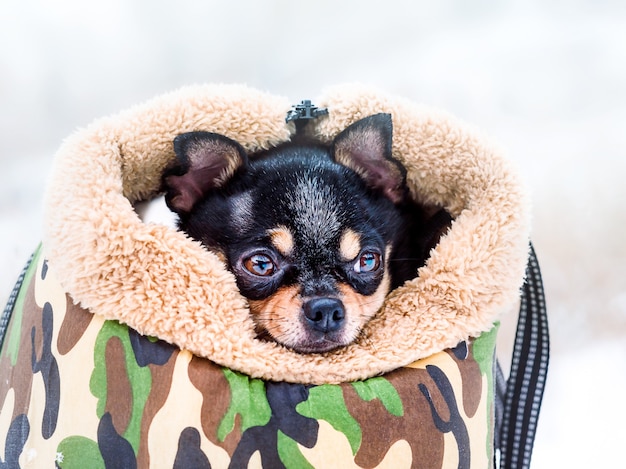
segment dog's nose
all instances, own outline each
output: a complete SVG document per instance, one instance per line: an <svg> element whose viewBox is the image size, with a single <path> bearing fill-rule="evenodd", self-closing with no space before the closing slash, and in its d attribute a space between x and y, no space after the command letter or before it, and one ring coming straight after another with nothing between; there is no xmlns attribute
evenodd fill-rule
<svg viewBox="0 0 626 469"><path fill-rule="evenodd" d="M345 312L343 303L339 300L334 298L315 298L308 301L303 305L304 315L309 325L315 330L322 332L330 332L338 330L342 327L345 317Z"/></svg>

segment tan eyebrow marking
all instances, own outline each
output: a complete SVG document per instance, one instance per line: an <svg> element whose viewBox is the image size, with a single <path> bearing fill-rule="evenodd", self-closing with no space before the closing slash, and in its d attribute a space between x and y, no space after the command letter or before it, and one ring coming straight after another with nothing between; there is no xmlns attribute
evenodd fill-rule
<svg viewBox="0 0 626 469"><path fill-rule="evenodd" d="M277 227L269 230L268 229L268 234L273 245L281 254L285 256L289 256L293 252L294 246L294 241L293 236L291 232L286 226L281 225Z"/></svg>
<svg viewBox="0 0 626 469"><path fill-rule="evenodd" d="M339 246L340 254L343 260L348 261L355 259L361 250L361 236L353 230L348 228L342 234L340 240Z"/></svg>

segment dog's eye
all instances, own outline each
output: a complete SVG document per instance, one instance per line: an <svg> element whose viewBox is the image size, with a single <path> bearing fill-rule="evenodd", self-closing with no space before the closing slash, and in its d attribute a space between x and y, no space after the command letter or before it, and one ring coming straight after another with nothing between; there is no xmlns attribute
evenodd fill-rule
<svg viewBox="0 0 626 469"><path fill-rule="evenodd" d="M268 276L273 275L275 270L275 266L272 260L267 256L263 254L256 254L251 256L244 260L243 264L246 269L251 273L255 275L262 276Z"/></svg>
<svg viewBox="0 0 626 469"><path fill-rule="evenodd" d="M357 261L354 265L354 272L361 273L372 272L376 270L380 267L380 254L375 252L364 252Z"/></svg>

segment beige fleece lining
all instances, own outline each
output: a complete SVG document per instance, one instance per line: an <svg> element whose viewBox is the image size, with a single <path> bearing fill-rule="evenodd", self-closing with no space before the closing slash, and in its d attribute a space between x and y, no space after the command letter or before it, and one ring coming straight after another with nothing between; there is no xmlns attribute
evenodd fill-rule
<svg viewBox="0 0 626 469"><path fill-rule="evenodd" d="M289 140L294 126L284 123L289 101L241 86L207 85L181 89L109 118L102 119L71 136L59 150L45 198L44 248L66 291L84 307L108 319L120 320L142 333L158 337L222 365L256 377L279 381L318 383L351 381L383 373L454 345L491 328L501 311L516 300L524 275L528 244L529 203L514 169L485 139L452 117L369 88L351 85L330 88L315 104L328 107L330 116L313 121L312 134L327 142L350 123L379 111L392 113L394 125L393 153L407 167L409 187L418 200L445 207L457 218L416 278L390 293L380 313L368 324L358 342L343 349L320 355L300 355L278 345L255 339L247 303L237 290L234 278L215 255L182 234L162 226L141 223L130 203L156 196L163 171L174 158L172 140L179 133L200 129L223 134L239 142L250 152Z"/></svg>

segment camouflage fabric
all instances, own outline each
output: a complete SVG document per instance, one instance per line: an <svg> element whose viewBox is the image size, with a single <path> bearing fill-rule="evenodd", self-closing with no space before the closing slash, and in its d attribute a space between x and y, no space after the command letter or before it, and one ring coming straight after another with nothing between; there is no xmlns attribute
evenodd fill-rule
<svg viewBox="0 0 626 469"><path fill-rule="evenodd" d="M492 467L493 454L493 360L496 329L473 340L382 376L359 382L318 386L262 381L219 366L159 340L140 335L116 321L105 321L74 304L59 286L42 253L38 252L27 272L12 313L0 354L0 468L31 467L88 468L187 468L254 467L277 468L337 467L444 468Z"/></svg>

